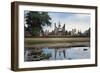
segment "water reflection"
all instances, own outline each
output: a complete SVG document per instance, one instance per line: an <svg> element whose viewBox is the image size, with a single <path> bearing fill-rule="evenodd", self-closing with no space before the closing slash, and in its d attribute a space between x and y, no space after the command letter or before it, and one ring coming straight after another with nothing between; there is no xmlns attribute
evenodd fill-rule
<svg viewBox="0 0 100 73"><path fill-rule="evenodd" d="M39 49L29 48L25 48L25 56L24 54L25 59L23 60L28 61L33 61L48 60L66 60L81 59L86 59L90 58L90 47L72 47L70 48L45 48Z"/></svg>

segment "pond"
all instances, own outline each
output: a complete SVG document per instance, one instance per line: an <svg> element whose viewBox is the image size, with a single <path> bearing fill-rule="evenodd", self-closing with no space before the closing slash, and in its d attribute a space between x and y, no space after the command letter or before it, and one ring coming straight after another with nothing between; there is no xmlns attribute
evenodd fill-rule
<svg viewBox="0 0 100 73"><path fill-rule="evenodd" d="M24 61L33 61L48 60L66 60L81 59L89 59L90 57L90 47L71 47L69 48L45 48L34 50L34 48L29 48L31 49L27 48L24 49L26 49L25 52L24 57Z"/></svg>

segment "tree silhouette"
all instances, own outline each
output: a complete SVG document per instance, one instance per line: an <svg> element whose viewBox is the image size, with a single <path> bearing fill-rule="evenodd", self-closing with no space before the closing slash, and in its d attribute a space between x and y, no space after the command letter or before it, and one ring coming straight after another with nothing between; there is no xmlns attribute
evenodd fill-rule
<svg viewBox="0 0 100 73"><path fill-rule="evenodd" d="M84 32L85 36L90 37L90 28Z"/></svg>
<svg viewBox="0 0 100 73"><path fill-rule="evenodd" d="M41 33L39 32L43 32L43 26L50 26L51 24L50 19L51 21L50 15L49 17L48 12L40 12L34 11L30 11L26 13L25 16L25 21L27 25L27 28L25 25L25 31L27 31L33 36L37 36Z"/></svg>

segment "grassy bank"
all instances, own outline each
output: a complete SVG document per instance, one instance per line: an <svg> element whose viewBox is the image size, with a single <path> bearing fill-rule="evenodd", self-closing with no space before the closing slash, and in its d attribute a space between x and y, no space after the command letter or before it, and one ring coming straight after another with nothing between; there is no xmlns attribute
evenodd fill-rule
<svg viewBox="0 0 100 73"><path fill-rule="evenodd" d="M67 43L80 42L90 42L90 38L86 37L79 37L77 38L25 38L25 45L32 45L37 44L41 44L45 43L43 44L50 43L55 43L53 44L60 43Z"/></svg>

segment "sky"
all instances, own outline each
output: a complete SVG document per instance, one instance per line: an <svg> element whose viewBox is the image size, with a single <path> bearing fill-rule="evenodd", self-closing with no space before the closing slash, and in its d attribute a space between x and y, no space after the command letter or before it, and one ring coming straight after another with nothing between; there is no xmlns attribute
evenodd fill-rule
<svg viewBox="0 0 100 73"><path fill-rule="evenodd" d="M49 30L50 31L54 30L55 22L57 27L59 24L60 21L61 27L65 24L65 28L67 31L71 31L72 29L76 29L78 32L78 30L82 32L83 32L88 29L89 29L90 25L90 14L74 13L60 12L48 12L48 14L51 18L52 19L51 22L51 28L50 26L46 27L48 26L44 27L44 30Z"/></svg>
<svg viewBox="0 0 100 73"><path fill-rule="evenodd" d="M76 29L76 32L80 31L83 32L88 29L90 28L90 14L82 13L73 13L69 12L71 13L65 12L48 12L49 17L50 15L51 21L50 19L51 25L52 26L47 26L43 27L44 32L46 30L48 30L50 33L53 29L54 31L55 23L56 23L57 28L59 24L60 21L61 27L65 24L65 28L67 31L71 31L72 29ZM23 14L25 14L29 11L25 11L25 13Z"/></svg>

